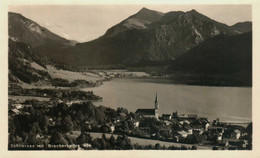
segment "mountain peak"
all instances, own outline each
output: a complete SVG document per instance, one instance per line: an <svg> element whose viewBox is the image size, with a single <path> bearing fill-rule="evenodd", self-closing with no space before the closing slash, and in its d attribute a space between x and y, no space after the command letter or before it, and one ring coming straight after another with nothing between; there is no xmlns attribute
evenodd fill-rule
<svg viewBox="0 0 260 158"><path fill-rule="evenodd" d="M193 9L188 12L198 13L195 9Z"/></svg>
<svg viewBox="0 0 260 158"><path fill-rule="evenodd" d="M157 15L162 16L165 14L157 11L151 10L147 8L143 7L136 15L141 15L139 14L144 15L145 15L145 16L157 14Z"/></svg>
<svg viewBox="0 0 260 158"><path fill-rule="evenodd" d="M150 9L149 9L145 7L144 7L139 11L150 11Z"/></svg>

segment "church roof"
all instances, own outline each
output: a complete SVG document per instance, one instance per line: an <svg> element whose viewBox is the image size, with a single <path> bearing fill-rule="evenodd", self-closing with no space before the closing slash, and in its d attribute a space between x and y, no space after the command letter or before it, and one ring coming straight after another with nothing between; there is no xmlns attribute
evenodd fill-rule
<svg viewBox="0 0 260 158"><path fill-rule="evenodd" d="M155 115L155 109L137 109L136 113L144 115Z"/></svg>

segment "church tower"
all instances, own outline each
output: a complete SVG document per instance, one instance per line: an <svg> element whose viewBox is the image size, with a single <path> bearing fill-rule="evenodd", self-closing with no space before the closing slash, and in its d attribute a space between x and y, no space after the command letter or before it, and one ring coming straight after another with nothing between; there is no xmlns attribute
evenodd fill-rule
<svg viewBox="0 0 260 158"><path fill-rule="evenodd" d="M156 92L155 105L155 115L158 120L159 117L159 104L157 94Z"/></svg>

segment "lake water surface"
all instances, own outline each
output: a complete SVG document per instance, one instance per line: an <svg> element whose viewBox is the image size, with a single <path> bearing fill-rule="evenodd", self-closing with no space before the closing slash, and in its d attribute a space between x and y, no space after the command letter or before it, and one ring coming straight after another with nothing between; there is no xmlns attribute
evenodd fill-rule
<svg viewBox="0 0 260 158"><path fill-rule="evenodd" d="M87 88L84 90L93 90L94 94L103 97L103 101L94 103L97 105L102 105L116 109L118 107L122 107L126 108L130 111L134 112L139 108L154 108L154 103L156 92L158 96L160 108L159 112L161 116L163 113L170 114L177 110L179 114L183 113L188 114L197 114L202 117L208 117L209 121L219 117L221 121L234 121L243 122L252 120L252 88L236 87L219 87L197 86L176 84L172 84L169 80L161 79L114 79L105 83L101 86L93 88Z"/></svg>

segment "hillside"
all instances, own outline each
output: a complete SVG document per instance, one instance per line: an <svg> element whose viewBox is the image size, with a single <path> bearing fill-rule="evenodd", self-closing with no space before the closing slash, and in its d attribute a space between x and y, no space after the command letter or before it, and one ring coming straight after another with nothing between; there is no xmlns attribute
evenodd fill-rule
<svg viewBox="0 0 260 158"><path fill-rule="evenodd" d="M235 24L231 26L233 29L238 31L242 33L244 33L252 31L252 22L246 21L248 22L240 22Z"/></svg>
<svg viewBox="0 0 260 158"><path fill-rule="evenodd" d="M197 73L201 75L201 81L206 80L206 76L215 76L215 80L221 80L224 82L228 82L231 84L252 86L252 32L242 34L231 36L226 36L220 35L213 38L205 41L200 44L192 49L187 53L177 59L173 63L171 67L170 65L169 71L181 74L193 74L194 77Z"/></svg>
<svg viewBox="0 0 260 158"><path fill-rule="evenodd" d="M57 49L67 47L74 45L75 45L75 41L71 41L57 35L53 33L47 29L41 26L35 22L25 17L20 14L9 12L8 15L8 34L11 39L18 42L22 42L27 44L31 46L33 50L34 49L40 50L39 51L39 53L46 56L51 57L55 51L55 49Z"/></svg>
<svg viewBox="0 0 260 158"><path fill-rule="evenodd" d="M17 83L21 85L25 85L27 88L32 87L36 84L36 85L41 85L44 87L48 86L54 88L52 85L64 87L76 86L83 82L84 86L94 86L98 84L96 83L102 84L98 81L102 79L102 78L95 74L86 72L84 73L66 70L67 69L74 69L69 66L59 63L54 62L45 56L42 55L33 50L30 46L24 43L20 42L13 41L12 39L9 39L9 49L8 53L9 69L9 84Z"/></svg>
<svg viewBox="0 0 260 158"><path fill-rule="evenodd" d="M9 49L8 53L9 69L9 81L12 82L18 83L20 81L27 83L38 82L36 81L43 80L47 80L51 79L49 73L45 70L47 62L48 64L48 59L32 51L31 47L24 43L18 42L11 40L9 40Z"/></svg>

